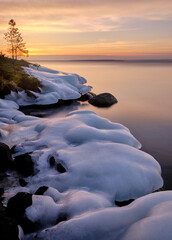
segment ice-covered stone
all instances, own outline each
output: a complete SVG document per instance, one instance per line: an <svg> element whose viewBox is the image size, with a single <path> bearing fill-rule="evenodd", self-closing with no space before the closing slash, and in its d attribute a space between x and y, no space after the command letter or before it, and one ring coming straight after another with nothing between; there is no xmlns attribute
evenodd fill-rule
<svg viewBox="0 0 172 240"><path fill-rule="evenodd" d="M138 199L128 206L121 208L106 208L87 213L73 218L60 224L44 230L37 235L37 240L59 240L63 239L68 240L77 240L81 239L85 240L89 239L110 240L154 240L152 239L161 240L167 240L171 239L172 233L171 223L172 219L172 190L167 192L162 192L150 194L139 199Z"/></svg>
<svg viewBox="0 0 172 240"><path fill-rule="evenodd" d="M16 92L12 92L4 98L15 101L18 105L22 106L33 105L45 105L54 104L58 102L60 100L67 100L78 99L81 95L86 93L90 91L92 87L84 85L87 81L82 77L76 74L69 74L52 70L47 68L41 67L37 68L31 65L29 66L31 67L24 67L24 69L29 75L37 78L40 82L41 83L40 92L32 92L31 90L29 95L25 91ZM33 96L34 94L34 98L32 97L28 97L32 95Z"/></svg>

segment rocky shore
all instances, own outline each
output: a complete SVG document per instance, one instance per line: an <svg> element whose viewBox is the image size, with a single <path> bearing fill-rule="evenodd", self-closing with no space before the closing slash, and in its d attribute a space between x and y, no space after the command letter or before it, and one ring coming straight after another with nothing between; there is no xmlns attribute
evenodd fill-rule
<svg viewBox="0 0 172 240"><path fill-rule="evenodd" d="M94 112L86 110L80 111L73 111L63 118L41 118L26 115L19 110L31 105L44 107L49 104L57 104L62 101L87 101L97 107L108 107L118 101L109 93L96 95L90 92L90 87L85 86L85 80L77 75L67 74L42 68L38 71L32 67L26 71L40 79L43 89L37 94L35 99L32 95L26 97L25 93L11 93L4 99L0 99L0 175L1 179L0 188L1 199L0 212L0 226L2 239L23 239L30 240L35 239L42 240L49 239L59 240L63 239L68 240L76 239L124 240L139 239L143 240L162 239L168 240L172 233L169 223L172 219L170 212L172 201L172 191L153 192L164 186L161 174L161 168L157 161L150 155L140 150L141 144L130 132L126 127L118 123L113 123L99 116ZM162 224L165 231L161 231Z"/></svg>

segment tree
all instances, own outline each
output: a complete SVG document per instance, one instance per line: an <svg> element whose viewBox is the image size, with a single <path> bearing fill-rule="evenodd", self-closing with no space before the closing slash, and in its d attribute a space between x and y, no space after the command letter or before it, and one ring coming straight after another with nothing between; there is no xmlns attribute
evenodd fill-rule
<svg viewBox="0 0 172 240"><path fill-rule="evenodd" d="M26 43L24 42L20 32L19 32L18 28L14 27L16 26L16 22L12 19L11 19L8 24L9 24L10 28L9 26L8 32L3 35L5 35L5 39L8 43L8 52L11 54L12 58L17 60L17 56L29 56L28 52L30 51L26 50L26 46L25 48Z"/></svg>
<svg viewBox="0 0 172 240"><path fill-rule="evenodd" d="M5 55L2 51L1 49L0 54L0 56L5 56Z"/></svg>

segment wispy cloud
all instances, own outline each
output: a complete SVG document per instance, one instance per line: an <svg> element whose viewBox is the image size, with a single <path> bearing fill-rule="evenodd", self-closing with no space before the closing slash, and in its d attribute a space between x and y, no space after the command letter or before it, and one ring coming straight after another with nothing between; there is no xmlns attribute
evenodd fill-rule
<svg viewBox="0 0 172 240"><path fill-rule="evenodd" d="M158 40L156 41L144 41L140 42L136 41L126 41L106 42L85 44L69 45L66 46L62 45L58 45L60 46L53 45L50 47L46 47L44 53L42 53L43 55L50 54L54 55L54 52L59 54L60 55L64 54L65 55L118 55L139 54L157 54L164 53L168 54L168 53L172 54L172 48L171 41L169 40ZM37 46L31 45L30 48L32 52L33 55L41 54L42 48L43 46L39 48L35 47Z"/></svg>
<svg viewBox="0 0 172 240"><path fill-rule="evenodd" d="M146 0L142 1L138 0L110 0L106 1L102 0L89 0L85 1L81 0L20 0L1 0L0 3L1 14L0 19L0 29L4 29L7 22L10 18L16 19L19 24L27 29L31 28L34 30L37 26L37 30L42 31L46 31L48 27L51 32L54 28L57 31L68 32L71 28L71 31L112 31L121 27L121 23L127 22L130 19L149 19L153 20L168 19L172 18L172 0Z"/></svg>

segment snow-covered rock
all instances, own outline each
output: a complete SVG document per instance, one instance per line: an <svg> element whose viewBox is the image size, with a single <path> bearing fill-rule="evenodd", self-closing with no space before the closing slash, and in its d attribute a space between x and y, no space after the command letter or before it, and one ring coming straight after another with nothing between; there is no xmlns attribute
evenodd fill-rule
<svg viewBox="0 0 172 240"><path fill-rule="evenodd" d="M169 240L172 234L170 224L171 220L172 192L165 192L149 194L163 186L160 164L151 156L140 150L142 144L130 133L129 129L118 123L113 123L91 111L73 111L63 118L40 118L27 116L18 110L18 105L41 104L51 104L56 102L60 99L74 99L90 90L90 87L84 86L85 80L77 75L73 75L47 69L41 67L37 70L35 67L25 69L28 73L38 78L43 86L36 99L27 98L24 92L16 93L7 96L8 100L0 100L0 141L6 143L10 148L16 145L13 157L26 153L30 154L34 165L35 175L27 177L27 186L23 187L19 185L5 187L4 204L7 204L8 200L19 192L29 193L32 199L31 204L27 206L21 214L32 222L42 228L49 227L45 230L36 232L37 236L29 235L25 239L54 240L62 239L69 240L91 239L108 240L130 240L138 239L143 240L162 239ZM124 201L131 199L136 199L132 204L121 208L115 205L115 201ZM35 195L36 190L41 186L45 186L43 196ZM160 231L162 225L164 230ZM64 170L60 171L59 166Z"/></svg>
<svg viewBox="0 0 172 240"><path fill-rule="evenodd" d="M21 106L34 105L43 105L54 104L58 102L60 100L73 100L78 98L83 94L87 93L91 90L90 86L83 85L86 83L86 80L82 77L76 74L69 74L62 72L55 71L47 68L41 67L37 68L31 65L29 66L31 67L24 67L24 69L29 75L37 78L40 82L42 86L40 89L40 93L38 93L30 91L32 95L33 92L35 97L36 98L29 97L25 91L15 92L11 92L11 94L7 95L5 98L9 100L12 100Z"/></svg>
<svg viewBox="0 0 172 240"><path fill-rule="evenodd" d="M172 191L168 191L166 192L162 192L150 194L139 199L138 199L128 206L122 208L118 208L114 207L101 209L78 216L47 229L42 231L37 235L36 239L41 240L59 240L63 239L68 240L78 240L82 239L85 240L89 239L110 240L154 240L152 239L161 240L170 240L172 236L172 230L171 226L172 216Z"/></svg>
<svg viewBox="0 0 172 240"><path fill-rule="evenodd" d="M68 219L86 212L89 212L94 210L112 206L111 202L107 200L107 198L100 194L96 193L92 193L87 191L81 190L70 190L70 191L63 193L59 193L59 200L55 202L51 197L45 195L43 196L33 195L32 198L32 205L27 208L26 207L25 215L27 218L33 222L38 222L43 226L51 225L55 225L57 220L60 216L65 215L67 219ZM58 190L51 188L49 190L48 188L46 195L49 191Z"/></svg>
<svg viewBox="0 0 172 240"><path fill-rule="evenodd" d="M0 140L6 143L11 147L17 144L16 149L16 155L20 155L28 152L32 152L31 156L34 163L37 174L30 179L30 188L33 190L42 185L46 185L53 187L62 192L72 189L80 189L84 187L90 191L99 191L108 196L111 201L121 201L139 197L149 193L162 187L163 183L161 176L161 168L154 158L138 149L142 146L133 136L127 128L120 124L110 122L106 119L100 117L95 113L91 111L75 111L67 115L66 118L57 118L41 119L34 117L26 116L15 108L8 111L3 108L2 115L3 118L7 118L14 121L14 123L2 125L2 131L5 131L4 137L2 136ZM55 160L55 165L61 164L67 172L61 173L55 167L51 168L49 164L49 159L53 156Z"/></svg>

